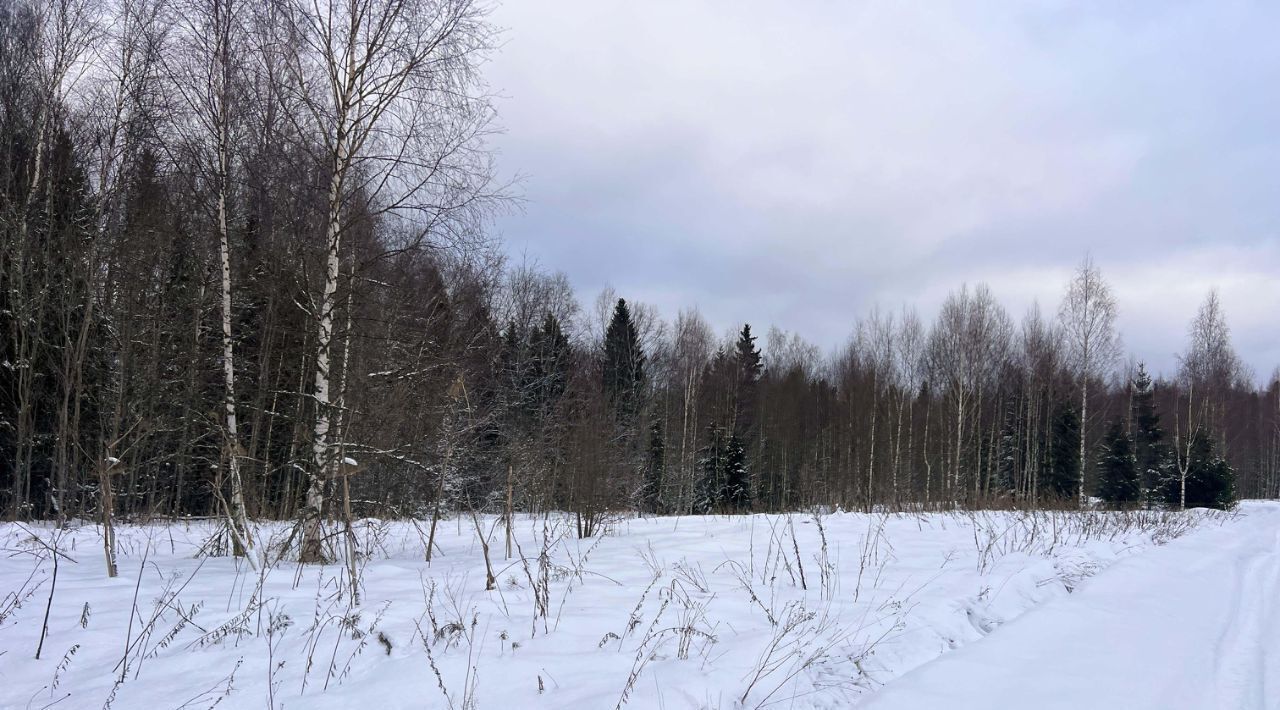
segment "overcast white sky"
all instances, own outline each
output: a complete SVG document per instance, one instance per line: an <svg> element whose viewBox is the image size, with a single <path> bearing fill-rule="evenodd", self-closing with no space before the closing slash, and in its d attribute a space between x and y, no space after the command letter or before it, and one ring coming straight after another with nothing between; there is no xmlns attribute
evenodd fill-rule
<svg viewBox="0 0 1280 710"><path fill-rule="evenodd" d="M987 282L1017 320L1033 301L1054 313L1072 268L1090 252L1117 293L1126 348L1158 371L1172 372L1190 320L1209 287L1219 288L1239 352L1262 377L1280 362L1280 41L1280 3L1205 2L970 2L827 0L507 0L493 12L505 40L488 71L506 133L497 140L501 170L522 176L523 209L499 221L508 250L567 273L586 302L606 284L673 317L678 308L697 305L719 330L748 320L761 333L772 323L830 349L847 338L856 319L876 304L893 309L909 301L930 319L944 296L963 282Z"/></svg>

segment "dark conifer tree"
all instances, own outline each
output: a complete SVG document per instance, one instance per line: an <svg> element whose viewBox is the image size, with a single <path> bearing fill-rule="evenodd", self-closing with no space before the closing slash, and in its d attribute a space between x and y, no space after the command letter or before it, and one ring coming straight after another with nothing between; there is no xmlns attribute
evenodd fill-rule
<svg viewBox="0 0 1280 710"><path fill-rule="evenodd" d="M1066 500L1073 498L1078 490L1079 472L1079 439L1080 419L1074 408L1065 402L1057 407L1052 426L1052 434L1042 489L1047 496L1060 498Z"/></svg>
<svg viewBox="0 0 1280 710"><path fill-rule="evenodd" d="M526 338L514 321L510 321L502 333L502 342L499 360L499 372L500 382L509 408L511 421L518 426L523 424L523 419L532 405L532 395L531 388L532 380L531 363L529 362Z"/></svg>
<svg viewBox="0 0 1280 710"><path fill-rule="evenodd" d="M1098 470L1097 496L1108 503L1124 505L1139 502L1142 494L1141 479L1134 453L1133 443L1125 428L1123 420L1116 418L1112 422L1104 440Z"/></svg>
<svg viewBox="0 0 1280 710"><path fill-rule="evenodd" d="M654 421L650 428L650 436L645 473L645 480L641 503L643 510L650 513L662 513L662 491L666 468L665 455L665 444L662 427L660 421Z"/></svg>
<svg viewBox="0 0 1280 710"><path fill-rule="evenodd" d="M1208 434L1201 430L1192 435L1187 469L1186 492L1186 508L1208 507L1227 510L1235 504L1235 474L1228 462L1219 454L1217 442ZM1175 468L1171 468L1162 487L1163 500L1169 508L1177 508L1181 501L1181 484L1179 472Z"/></svg>
<svg viewBox="0 0 1280 710"><path fill-rule="evenodd" d="M1021 440L1019 429L1018 406L1019 402L1017 398L1010 398L1008 406L1006 406L995 453L996 472L993 494L1013 494L1017 489L1018 466L1021 447Z"/></svg>
<svg viewBox="0 0 1280 710"><path fill-rule="evenodd" d="M1131 420L1134 454L1144 496L1149 502L1158 499L1160 482L1167 476L1170 467L1170 453L1166 444L1158 413L1155 406L1155 393L1153 383L1141 362L1133 382Z"/></svg>
<svg viewBox="0 0 1280 710"><path fill-rule="evenodd" d="M729 436L725 449L724 460L723 488L719 507L737 512L744 512L750 509L752 500L751 489L745 451L741 440L735 432Z"/></svg>
<svg viewBox="0 0 1280 710"><path fill-rule="evenodd" d="M1236 501L1235 484L1235 472L1228 462L1218 451L1214 441L1206 436L1208 440L1204 454L1205 460L1201 475L1195 482L1195 486L1188 485L1187 505L1214 508L1225 510L1233 507Z"/></svg>
<svg viewBox="0 0 1280 710"><path fill-rule="evenodd" d="M763 361L760 351L755 345L756 337L752 335L750 325L745 323L735 344L733 364L736 370L736 395L734 411L734 431L744 439L749 439L756 425L756 411L757 387L763 371Z"/></svg>
<svg viewBox="0 0 1280 710"><path fill-rule="evenodd" d="M700 451L698 463L700 474L695 492L692 513L707 514L713 512L720 506L725 486L726 452L726 444L723 429L713 424L708 429L708 442Z"/></svg>
<svg viewBox="0 0 1280 710"><path fill-rule="evenodd" d="M645 356L639 343L638 333L625 300L619 298L605 334L604 343L603 383L606 396L624 426L634 421L640 410L644 379Z"/></svg>
<svg viewBox="0 0 1280 710"><path fill-rule="evenodd" d="M553 314L547 313L540 328L536 328L531 332L530 353L530 367L534 405L540 419L544 418L564 394L570 377L571 345L558 320Z"/></svg>

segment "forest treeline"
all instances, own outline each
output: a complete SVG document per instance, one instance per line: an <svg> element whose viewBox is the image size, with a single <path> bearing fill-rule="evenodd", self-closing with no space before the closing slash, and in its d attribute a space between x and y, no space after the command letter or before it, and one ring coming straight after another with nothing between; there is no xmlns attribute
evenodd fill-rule
<svg viewBox="0 0 1280 710"><path fill-rule="evenodd" d="M1114 297L1098 267L1086 259L1051 311L1011 315L983 285L957 288L928 323L909 307L849 316L856 324L846 345L829 354L777 328L760 336L747 325L719 335L695 309L666 320L653 308L609 293L579 305L565 276L505 260L485 229L505 201L486 142L494 117L480 70L495 41L483 4L467 0L12 0L0 6L0 511L12 520L208 515L226 518L236 546L246 545L250 517L301 519L304 559L321 557L321 523L332 515L428 515L445 510L572 510L586 535L611 510L669 513L784 510L810 506L1074 505L1092 496L1118 505L1227 506L1237 496L1276 496L1280 475L1280 383L1274 374L1262 389L1232 349L1224 312L1212 292L1191 324L1178 371L1154 380L1119 344Z"/></svg>

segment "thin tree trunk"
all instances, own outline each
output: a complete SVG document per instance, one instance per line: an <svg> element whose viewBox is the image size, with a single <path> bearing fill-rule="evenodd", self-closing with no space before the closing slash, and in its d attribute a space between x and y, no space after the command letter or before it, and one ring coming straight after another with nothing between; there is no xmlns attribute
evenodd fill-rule
<svg viewBox="0 0 1280 710"><path fill-rule="evenodd" d="M328 193L327 240L327 254L325 278L321 300L318 305L314 397L316 409L312 451L312 470L309 478L303 514L303 538L300 560L305 563L320 562L324 559L321 543L321 518L324 499L324 482L331 458L328 439L330 428L330 367L334 297L337 288L340 260L342 173L345 162L345 140L340 140L333 164Z"/></svg>
<svg viewBox="0 0 1280 710"><path fill-rule="evenodd" d="M217 198L217 213L221 270L221 315L225 419L230 487L230 531L233 542L233 553L237 556L245 556L254 549L247 517L240 462L242 450L239 442L236 401L234 351L232 329L232 291L227 211L227 193L228 189L226 131L225 125L220 127L219 142L219 190ZM256 567L249 554L250 564Z"/></svg>
<svg viewBox="0 0 1280 710"><path fill-rule="evenodd" d="M506 559L511 559L513 542L512 538L513 534L512 528L513 518L513 480L512 482L513 468L509 462L506 484L505 529L505 553Z"/></svg>
<svg viewBox="0 0 1280 710"><path fill-rule="evenodd" d="M878 392L873 378L873 393L871 411L870 433L867 476L866 509L868 513L872 512L874 504L874 473L878 400Z"/></svg>
<svg viewBox="0 0 1280 710"><path fill-rule="evenodd" d="M1088 402L1088 381L1087 375L1082 378L1081 401L1080 442L1079 446L1080 452L1079 475L1078 487L1079 493L1078 497L1080 506L1084 507L1086 503L1085 492L1086 442L1088 426L1087 422Z"/></svg>

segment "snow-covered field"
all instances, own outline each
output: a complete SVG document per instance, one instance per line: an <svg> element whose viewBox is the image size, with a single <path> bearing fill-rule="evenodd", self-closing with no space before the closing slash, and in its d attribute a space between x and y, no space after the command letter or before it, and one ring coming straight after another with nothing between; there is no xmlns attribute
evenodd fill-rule
<svg viewBox="0 0 1280 710"><path fill-rule="evenodd" d="M955 652L895 682L867 704L868 710L914 710L920 708L986 710L993 707L1055 709L1090 707L1132 710L1280 710L1280 504L1248 502L1241 505L1242 516L1232 524L1186 536L1164 547L1120 562L1073 595L1026 616L986 641Z"/></svg>
<svg viewBox="0 0 1280 710"><path fill-rule="evenodd" d="M596 539L576 540L568 519L518 517L509 558L504 526L492 516L478 520L489 546L497 589L488 592L480 534L469 516L442 523L432 564L424 562L426 523L361 521L356 586L347 565L305 566L283 561L255 570L243 561L199 554L215 530L206 522L120 527L120 577L105 578L100 533L92 524L59 532L48 526L0 524L0 707L6 708L478 708L838 708L869 699L893 708L936 707L938 688L955 686L945 658L902 679L899 700L879 688L920 665L980 639L1038 605L1061 600L953 657L985 668L1051 652L1048 634L1072 635L1071 654L1117 611L1090 598L1135 595L1133 576L1155 575L1175 598L1182 584L1221 585L1223 594L1251 594L1226 578L1250 573L1249 584L1276 583L1276 567L1255 568L1242 547L1237 565L1196 560L1265 528L1274 549L1280 508L1256 503L1237 513L977 513L778 515L618 519ZM1152 618L1116 628L1122 636L1164 630L1142 641L1144 651L1169 644L1184 625L1190 633L1211 622L1164 617L1167 599L1151 599ZM977 693L1008 671L991 667L963 685ZM261 525L258 539L281 543L290 528L276 523ZM999 649L1005 633L1020 642L989 658L979 655L984 646ZM1239 628L1231 647L1246 653L1252 630ZM1090 585L1093 575L1125 557L1125 562ZM1123 580L1112 589L1103 582L1113 572ZM60 551L55 585L52 546ZM976 701L962 707L1001 707Z"/></svg>

